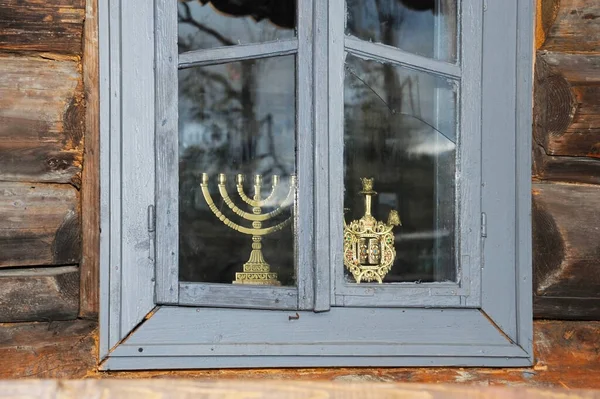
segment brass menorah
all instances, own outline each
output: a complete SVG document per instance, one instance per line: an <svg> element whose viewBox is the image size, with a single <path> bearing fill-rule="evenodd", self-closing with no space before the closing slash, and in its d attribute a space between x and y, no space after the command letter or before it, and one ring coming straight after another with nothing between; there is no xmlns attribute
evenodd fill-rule
<svg viewBox="0 0 600 399"><path fill-rule="evenodd" d="M236 184L238 195L245 203L252 207L252 213L246 212L235 205L229 196L226 186L226 175L221 173L218 177L218 188L221 196L232 212L244 219L252 222L252 227L241 226L227 218L215 205L208 188L208 174L202 173L201 189L204 197L210 209L220 221L233 230L252 236L252 250L248 260L243 266L243 272L236 272L236 277L233 283L238 284L267 285L282 285L278 280L277 273L272 273L269 264L265 261L262 251L262 237L281 230L291 224L292 216L276 225L264 228L263 223L281 214L292 201L296 182L295 176L291 176L288 193L285 200L274 210L268 213L262 213L262 208L273 202L276 189L279 184L279 176L275 175L272 178L272 187L271 192L266 198L261 199L262 175L254 175L254 194L253 198L248 197L243 190L244 176L240 174L237 175Z"/></svg>

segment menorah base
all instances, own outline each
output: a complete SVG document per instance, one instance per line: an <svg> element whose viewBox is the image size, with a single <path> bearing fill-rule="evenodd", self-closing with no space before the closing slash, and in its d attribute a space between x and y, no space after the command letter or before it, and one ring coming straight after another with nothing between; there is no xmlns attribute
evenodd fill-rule
<svg viewBox="0 0 600 399"><path fill-rule="evenodd" d="M236 272L236 279L232 282L233 284L254 285L267 285L280 286L281 284L277 279L277 273L252 273Z"/></svg>
<svg viewBox="0 0 600 399"><path fill-rule="evenodd" d="M278 274L270 272L270 265L263 261L255 262L250 261L243 265L243 272L236 272L236 278L233 282L233 284L258 285L271 285L280 286L281 284L278 280ZM262 259L262 253L256 253L259 251L253 251L255 257Z"/></svg>

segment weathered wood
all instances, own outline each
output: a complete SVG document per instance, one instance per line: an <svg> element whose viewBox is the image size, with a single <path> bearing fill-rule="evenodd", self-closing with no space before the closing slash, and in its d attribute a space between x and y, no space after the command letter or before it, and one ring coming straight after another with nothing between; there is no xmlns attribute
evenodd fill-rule
<svg viewBox="0 0 600 399"><path fill-rule="evenodd" d="M600 319L600 299L597 297L592 298L578 297L565 297L539 296L535 295L533 299L534 313L534 318L569 320L596 320Z"/></svg>
<svg viewBox="0 0 600 399"><path fill-rule="evenodd" d="M0 181L70 182L79 185L80 178L84 124L84 110L82 84L78 63L67 59L53 60L35 57L0 56L0 136Z"/></svg>
<svg viewBox="0 0 600 399"><path fill-rule="evenodd" d="M5 382L0 384L4 398L14 398L33 397L73 399L83 397L97 397L158 398L177 397L278 399L283 398L296 399L321 398L342 399L353 397L368 399L417 398L444 399L462 399L466 397L473 399L485 398L524 399L545 399L551 397L568 397L572 399L587 399L600 398L600 393L589 390L569 391L563 388L559 389L500 387L460 387L448 385L395 383L389 384L357 381L353 382L299 381L205 381L183 380L170 381L152 380L104 380L100 381L88 380L86 381L59 381Z"/></svg>
<svg viewBox="0 0 600 399"><path fill-rule="evenodd" d="M79 196L76 189L70 185L0 182L0 268L14 266L66 265L79 263L81 250L80 239L80 217Z"/></svg>
<svg viewBox="0 0 600 399"><path fill-rule="evenodd" d="M86 108L85 135L85 145L81 195L81 203L84 210L82 214L82 240L83 250L80 268L81 276L80 317L93 318L97 317L99 309L99 228L100 224L99 213L100 209L99 174L99 111L98 31L97 8L97 0L87 0L86 5L85 37L83 59L83 78L85 90Z"/></svg>
<svg viewBox="0 0 600 399"><path fill-rule="evenodd" d="M0 324L0 378L81 378L89 371L94 371L96 362L95 347L96 322L82 320L71 321L34 323Z"/></svg>
<svg viewBox="0 0 600 399"><path fill-rule="evenodd" d="M17 51L38 51L68 54L81 54L85 0L0 0L0 50Z"/></svg>
<svg viewBox="0 0 600 399"><path fill-rule="evenodd" d="M585 52L596 52L600 51L600 30L598 26L600 15L600 4L598 1L582 0L560 0L557 14L552 25L548 30L543 48L547 50L553 51L574 52L578 53Z"/></svg>
<svg viewBox="0 0 600 399"><path fill-rule="evenodd" d="M547 155L542 147L534 143L533 154L534 168L533 175L536 180L557 181L576 183L600 184L600 160L595 158L583 157L555 156L551 156Z"/></svg>
<svg viewBox="0 0 600 399"><path fill-rule="evenodd" d="M533 204L534 292L536 296L579 298L595 298L600 304L600 186L551 183L533 183ZM543 313L541 308L534 310L538 316L550 316ZM598 306L591 306L587 318L593 317L592 310ZM585 314L586 310L582 309L578 313ZM600 317L600 313L594 316Z"/></svg>
<svg viewBox="0 0 600 399"><path fill-rule="evenodd" d="M541 47L545 41L547 35L555 20L559 10L560 0L536 0L536 29L535 36L536 48Z"/></svg>
<svg viewBox="0 0 600 399"><path fill-rule="evenodd" d="M487 368L374 368L298 369L212 370L133 372L98 372L96 364L96 343L97 331L93 322L79 320L65 322L43 323L24 323L0 326L0 379L25 377L48 378L157 378L233 379L260 380L262 384L272 379L299 380L331 380L343 382L402 382L425 383L450 383L484 385L507 385L552 388L600 388L598 353L600 345L600 322L586 322L538 321L534 323L534 343L537 365L532 368L493 369Z"/></svg>
<svg viewBox="0 0 600 399"><path fill-rule="evenodd" d="M543 147L548 155L561 156L572 156L600 158L600 86L597 84L600 80L597 72L600 68L600 56L576 55L568 55L542 52L538 52L536 63L534 100L534 137L536 142Z"/></svg>
<svg viewBox="0 0 600 399"><path fill-rule="evenodd" d="M79 269L73 265L64 267L6 270L0 270L0 322L46 321L67 320L76 319L79 308Z"/></svg>

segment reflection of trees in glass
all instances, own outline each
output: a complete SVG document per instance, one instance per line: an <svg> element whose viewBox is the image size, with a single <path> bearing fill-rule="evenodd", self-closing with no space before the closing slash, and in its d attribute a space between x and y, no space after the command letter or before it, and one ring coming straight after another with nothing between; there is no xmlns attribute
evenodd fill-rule
<svg viewBox="0 0 600 399"><path fill-rule="evenodd" d="M346 0L347 6L347 33L363 40L389 45L412 53L431 58L454 62L456 57L457 19L457 0Z"/></svg>
<svg viewBox="0 0 600 399"><path fill-rule="evenodd" d="M269 61L247 60L213 67L193 68L180 72L180 112L184 113L180 119L188 118L195 127L202 130L202 141L198 145L213 151L220 152L218 157L211 156L208 165L214 165L215 158L221 159L221 171L226 172L229 167L234 166L234 170L240 173L289 174L294 170L280 160L275 145L273 126L273 115L269 113L261 117L257 115L257 96L262 88L258 87L258 77L268 74ZM180 35L179 40L180 52L203 47L202 41L215 38L222 46L235 45L233 40L224 36L212 27L208 27L195 19L189 5L198 1L189 1L179 3L179 23L191 25L203 34L190 34L184 37ZM275 30L261 29L257 33L261 41L275 39ZM251 34L251 30L241 25L238 30ZM270 160L270 165L266 167L265 159Z"/></svg>
<svg viewBox="0 0 600 399"><path fill-rule="evenodd" d="M207 208L199 189L199 174L205 172L212 177L211 191L218 206L223 207L216 186L216 174L226 172L231 182L235 174L289 175L294 172L295 162L294 55L191 68L179 71L180 200L180 279L187 281L196 281L230 283L247 259L250 244L248 238L224 226ZM179 52L183 52L212 47L236 45L235 36L253 34L255 41L275 40L277 27L254 29L248 19L240 19L233 27L221 26L213 20L209 26L196 17L194 10L200 7L198 1L179 2ZM284 284L293 284L293 232L289 229L266 239L263 248L266 257ZM231 197L236 198L235 189L230 188ZM287 181L285 177L281 180L284 186ZM193 27L186 30L182 26Z"/></svg>
<svg viewBox="0 0 600 399"><path fill-rule="evenodd" d="M350 208L353 219L358 218L362 210L358 184L360 177L375 177L378 195L374 211L379 219L391 209L397 209L404 223L396 243L397 259L394 267L386 279L387 282L444 279L453 279L453 274L443 275L435 272L435 265L441 262L453 266L453 231L454 144L445 137L453 137L453 132L440 133L441 125L454 127L454 87L444 79L398 66L365 60L349 55L346 64L345 93L345 207ZM436 104L439 92L450 100ZM438 201L436 194L448 195L447 201ZM444 112L436 114L436 106L443 108ZM438 221L444 217L443 224Z"/></svg>

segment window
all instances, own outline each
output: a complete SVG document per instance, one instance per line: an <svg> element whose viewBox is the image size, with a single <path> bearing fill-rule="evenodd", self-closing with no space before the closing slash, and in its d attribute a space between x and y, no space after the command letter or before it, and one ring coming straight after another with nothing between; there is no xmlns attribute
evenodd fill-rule
<svg viewBox="0 0 600 399"><path fill-rule="evenodd" d="M448 365L523 366L532 364L530 180L531 78L533 14L531 2L504 1L484 3L478 0L416 2L405 0L308 0L263 2L109 0L100 8L101 66L101 355L103 369L235 367Z"/></svg>

